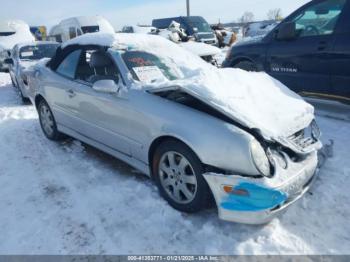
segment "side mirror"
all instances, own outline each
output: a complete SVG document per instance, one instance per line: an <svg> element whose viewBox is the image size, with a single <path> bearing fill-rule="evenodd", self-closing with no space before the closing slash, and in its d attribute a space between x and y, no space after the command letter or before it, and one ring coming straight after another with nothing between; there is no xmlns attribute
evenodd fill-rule
<svg viewBox="0 0 350 262"><path fill-rule="evenodd" d="M96 91L96 92L107 93L113 94L114 93L118 93L119 89L119 87L115 82L114 80L98 80L93 84L92 89Z"/></svg>
<svg viewBox="0 0 350 262"><path fill-rule="evenodd" d="M4 60L4 64L11 65L15 64L14 63L13 59L11 58L7 58Z"/></svg>
<svg viewBox="0 0 350 262"><path fill-rule="evenodd" d="M196 27L194 27L193 30L194 33L198 33L198 28Z"/></svg>
<svg viewBox="0 0 350 262"><path fill-rule="evenodd" d="M278 28L277 34L276 37L277 40L292 40L296 38L297 36L296 26L295 22L285 22L287 23L282 23Z"/></svg>

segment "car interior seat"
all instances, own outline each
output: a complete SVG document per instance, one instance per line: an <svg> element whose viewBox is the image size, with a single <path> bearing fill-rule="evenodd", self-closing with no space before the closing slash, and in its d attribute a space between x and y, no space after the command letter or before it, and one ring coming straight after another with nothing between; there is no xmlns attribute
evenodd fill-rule
<svg viewBox="0 0 350 262"><path fill-rule="evenodd" d="M92 53L90 59L89 64L92 69L94 73L88 80L91 83L95 83L96 81L103 80L114 80L117 84L118 80L118 73L116 67L113 62L111 58L104 52L100 51L95 51L97 52Z"/></svg>

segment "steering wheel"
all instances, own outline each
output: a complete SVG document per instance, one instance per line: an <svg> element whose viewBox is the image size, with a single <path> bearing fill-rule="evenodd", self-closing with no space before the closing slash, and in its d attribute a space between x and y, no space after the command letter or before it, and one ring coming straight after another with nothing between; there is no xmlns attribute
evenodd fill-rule
<svg viewBox="0 0 350 262"><path fill-rule="evenodd" d="M319 31L317 27L313 25L307 25L304 30L304 35L308 36L319 35L320 32Z"/></svg>

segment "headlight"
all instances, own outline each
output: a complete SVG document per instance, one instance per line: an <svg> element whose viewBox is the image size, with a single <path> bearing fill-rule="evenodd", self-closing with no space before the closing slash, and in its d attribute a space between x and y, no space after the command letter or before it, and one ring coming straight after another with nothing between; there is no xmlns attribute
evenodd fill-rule
<svg viewBox="0 0 350 262"><path fill-rule="evenodd" d="M271 176L271 168L270 163L266 154L266 153L258 141L254 140L251 143L251 150L252 158L256 167L261 174L268 177Z"/></svg>

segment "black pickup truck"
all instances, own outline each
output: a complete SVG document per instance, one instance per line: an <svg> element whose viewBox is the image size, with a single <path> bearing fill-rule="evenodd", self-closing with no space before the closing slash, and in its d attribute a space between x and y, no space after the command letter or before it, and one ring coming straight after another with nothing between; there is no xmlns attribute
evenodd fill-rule
<svg viewBox="0 0 350 262"><path fill-rule="evenodd" d="M336 100L346 103L350 103L350 0L313 0L290 15L268 34L261 38L254 38L234 45L229 52L222 66L239 68L250 71L264 71L282 82L291 89L300 94L306 96Z"/></svg>

